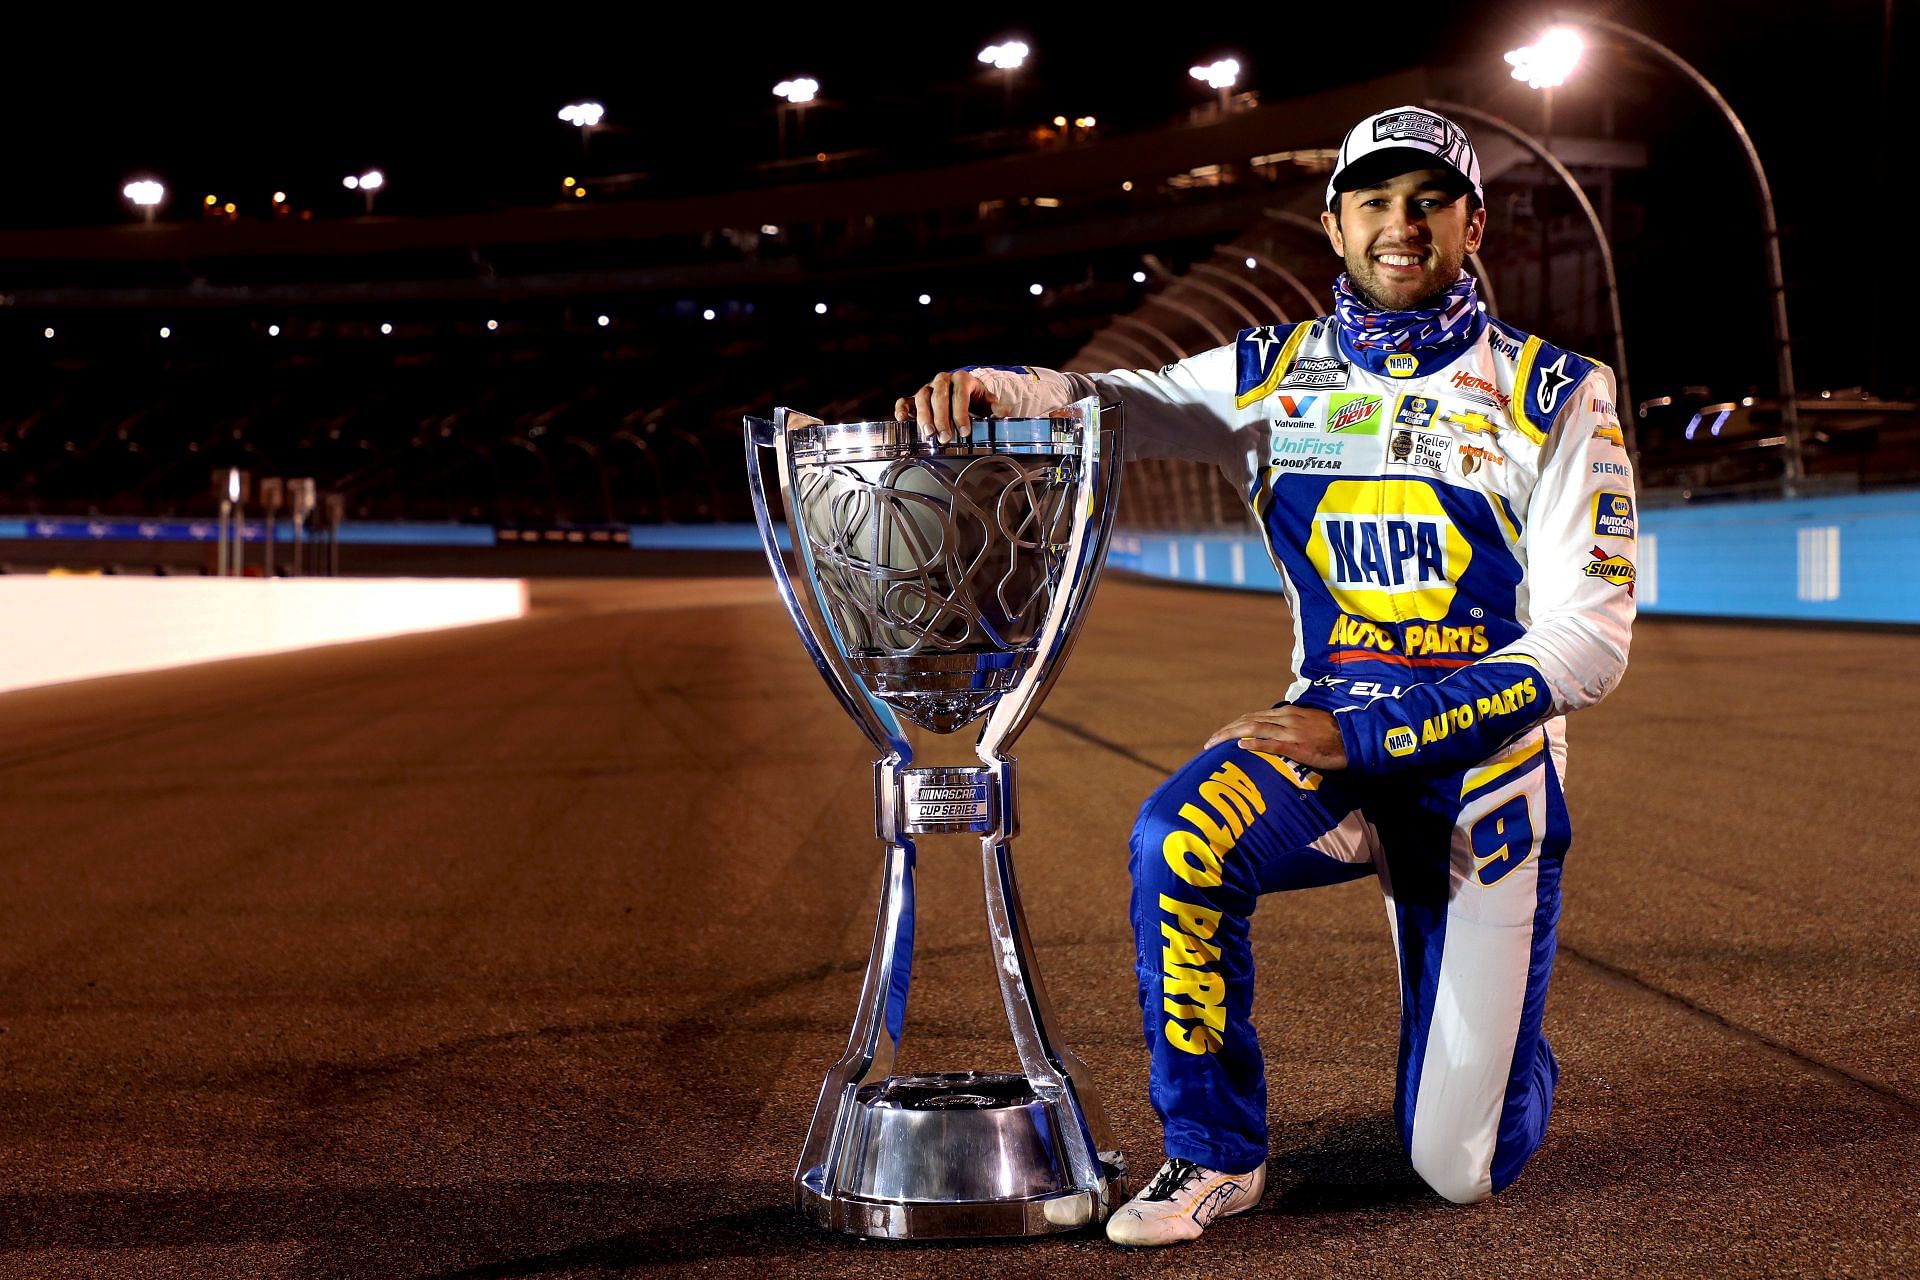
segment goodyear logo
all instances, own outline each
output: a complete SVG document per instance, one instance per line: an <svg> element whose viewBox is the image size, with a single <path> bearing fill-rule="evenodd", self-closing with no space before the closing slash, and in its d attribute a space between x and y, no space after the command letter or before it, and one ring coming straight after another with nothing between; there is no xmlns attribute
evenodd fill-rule
<svg viewBox="0 0 1920 1280"><path fill-rule="evenodd" d="M1615 492L1601 492L1595 497L1593 534L1600 536L1631 539L1635 537L1635 523L1633 501L1631 495Z"/></svg>
<svg viewBox="0 0 1920 1280"><path fill-rule="evenodd" d="M1615 586L1628 586L1630 591L1636 577L1634 564L1617 553L1609 555L1597 546L1590 551L1593 560L1582 567L1586 576L1602 579Z"/></svg>
<svg viewBox="0 0 1920 1280"><path fill-rule="evenodd" d="M1418 738L1413 729L1403 726L1399 726L1390 730L1385 736L1383 744L1387 752L1394 757L1404 757L1416 751L1418 746Z"/></svg>
<svg viewBox="0 0 1920 1280"><path fill-rule="evenodd" d="M1337 480L1327 486L1313 519L1305 551L1340 609L1359 618L1395 621L1417 619L1440 621L1446 617L1472 557L1471 546L1448 517L1433 486L1417 479Z"/></svg>
<svg viewBox="0 0 1920 1280"><path fill-rule="evenodd" d="M1337 394L1331 397L1331 407L1325 429L1330 433L1343 432L1354 435L1378 435L1382 397L1357 394Z"/></svg>
<svg viewBox="0 0 1920 1280"><path fill-rule="evenodd" d="M1388 356L1385 361L1385 369L1391 377L1400 378L1414 377L1418 372L1418 360L1416 355L1402 353Z"/></svg>
<svg viewBox="0 0 1920 1280"><path fill-rule="evenodd" d="M1431 397L1412 395L1403 395L1399 399L1394 417L1395 424L1417 428L1425 428L1430 425L1437 411L1437 402Z"/></svg>

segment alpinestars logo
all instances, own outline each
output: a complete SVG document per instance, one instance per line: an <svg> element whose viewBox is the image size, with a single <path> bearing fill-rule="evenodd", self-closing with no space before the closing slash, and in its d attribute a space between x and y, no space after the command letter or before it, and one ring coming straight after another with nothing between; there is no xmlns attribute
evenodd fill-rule
<svg viewBox="0 0 1920 1280"><path fill-rule="evenodd" d="M1554 363L1541 369L1539 385L1535 395L1536 406L1543 415L1551 416L1557 404L1558 398L1564 389L1571 384L1572 379L1563 369L1569 356L1563 352Z"/></svg>

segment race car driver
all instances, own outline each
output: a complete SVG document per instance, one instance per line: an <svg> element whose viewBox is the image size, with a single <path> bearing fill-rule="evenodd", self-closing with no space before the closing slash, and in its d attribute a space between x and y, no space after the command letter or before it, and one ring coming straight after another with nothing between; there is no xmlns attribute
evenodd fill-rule
<svg viewBox="0 0 1920 1280"><path fill-rule="evenodd" d="M1599 702L1625 670L1633 611L1636 502L1607 367L1487 317L1463 260L1479 246L1486 222L1477 154L1455 122L1410 105L1365 118L1347 134L1329 182L1323 228L1344 265L1328 317L1243 330L1234 342L1159 369L1087 376L1019 366L978 366L937 376L894 411L941 440L972 412L1035 416L1093 393L1122 404L1129 455L1189 457L1217 464L1243 494L1276 562L1294 622L1293 681L1280 704L1234 717L1145 802L1131 836L1132 914L1152 1102L1164 1125L1166 1164L1106 1225L1116 1243L1152 1246L1196 1238L1212 1221L1253 1208L1263 1194L1268 1146L1266 1078L1254 1027L1249 918L1261 894L1377 876L1398 952L1402 1017L1393 1111L1414 1170L1447 1200L1471 1204L1511 1184L1541 1142L1559 1070L1541 1030L1567 849L1564 714Z"/></svg>

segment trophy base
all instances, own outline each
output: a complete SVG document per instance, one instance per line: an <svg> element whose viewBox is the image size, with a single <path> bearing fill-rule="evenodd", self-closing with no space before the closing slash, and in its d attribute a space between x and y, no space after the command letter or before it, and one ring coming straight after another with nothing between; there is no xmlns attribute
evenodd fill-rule
<svg viewBox="0 0 1920 1280"><path fill-rule="evenodd" d="M839 1187L829 1187L825 1166L816 1165L796 1175L796 1201L801 1212L822 1228L871 1238L928 1239L1031 1236L1078 1230L1102 1223L1119 1194L1120 1161L1117 1153L1100 1153L1101 1179L1094 1189L1075 1186L1062 1143L1063 1135L1083 1130L1071 1101L1050 1103L1035 1095L1024 1076L998 1073L951 1073L897 1078L859 1089L839 1117L845 1133Z"/></svg>

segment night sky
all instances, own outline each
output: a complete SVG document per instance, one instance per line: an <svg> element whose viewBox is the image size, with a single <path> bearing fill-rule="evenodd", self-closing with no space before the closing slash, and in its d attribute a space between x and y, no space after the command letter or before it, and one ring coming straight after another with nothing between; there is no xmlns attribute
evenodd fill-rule
<svg viewBox="0 0 1920 1280"><path fill-rule="evenodd" d="M1248 84L1269 102L1416 65L1485 66L1515 121L1533 123L1532 91L1505 80L1501 53L1537 31L1537 5L1435 5L1384 9L1354 21L1294 16L1280 6L1233 6L1152 27L1105 28L1060 6L800 10L784 5L772 16L714 5L680 28L592 13L538 25L524 8L502 24L474 14L430 32L392 21L397 8L194 10L115 20L110 49L95 28L45 26L15 43L0 101L8 109L11 176L0 211L3 226L109 225L127 218L119 187L147 170L166 178L180 207L209 191L261 212L276 187L325 217L358 208L339 177L372 165L388 173L383 213L469 210L543 202L571 172L647 172L662 189L694 187L774 155L773 82L802 72L821 80L823 103L808 116L811 147L879 146L910 156L921 140L998 124L1001 92L973 58L978 47L1017 33L1034 48L1018 104L1024 118L1092 112L1109 128L1148 127L1208 97L1185 68L1224 53L1241 57ZM1905 229L1859 213L1905 210L1883 190L1882 0L1699 4L1628 2L1595 9L1670 44L1725 91L1745 120L1769 168L1780 210L1802 383L1810 387L1870 381L1876 358L1886 388L1916 377L1866 341L1841 312L1877 319L1884 304L1865 245ZM1575 120L1599 92L1619 91L1622 134L1647 136L1652 158L1647 237L1623 250L1630 343L1667 345L1730 326L1753 329L1749 381L1770 387L1758 212L1732 137L1693 89L1641 60L1602 55L1608 65L1561 92L1559 112ZM553 117L560 105L587 96L606 103L611 125L582 160L578 135ZM1895 13L1893 83L1912 70L1913 5Z"/></svg>

